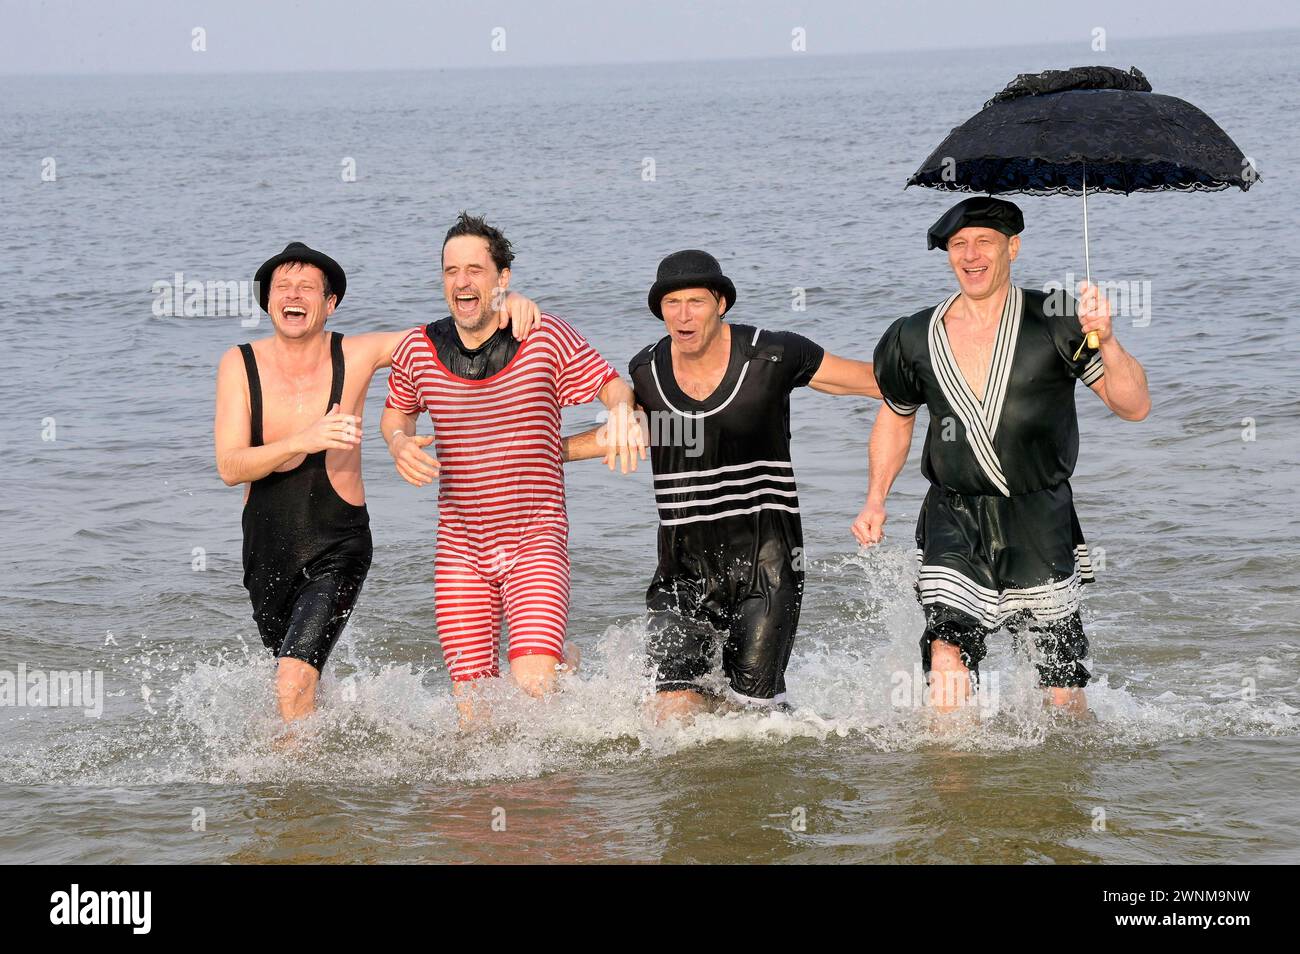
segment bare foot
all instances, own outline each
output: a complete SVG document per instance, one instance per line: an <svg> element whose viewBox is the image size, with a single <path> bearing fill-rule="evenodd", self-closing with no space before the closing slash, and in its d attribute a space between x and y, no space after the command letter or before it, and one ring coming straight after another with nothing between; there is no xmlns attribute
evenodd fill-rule
<svg viewBox="0 0 1300 954"><path fill-rule="evenodd" d="M482 687L477 679L473 681L453 683L453 696L457 709L459 730L466 731L484 729L490 725L490 708L482 693Z"/></svg>
<svg viewBox="0 0 1300 954"><path fill-rule="evenodd" d="M272 750L285 754L292 754L300 751L303 746L303 740L297 724L289 723L271 741Z"/></svg>
<svg viewBox="0 0 1300 954"><path fill-rule="evenodd" d="M662 724L667 721L690 721L698 714L714 710L717 700L713 697L694 690L676 690L656 693L651 705L655 723Z"/></svg>

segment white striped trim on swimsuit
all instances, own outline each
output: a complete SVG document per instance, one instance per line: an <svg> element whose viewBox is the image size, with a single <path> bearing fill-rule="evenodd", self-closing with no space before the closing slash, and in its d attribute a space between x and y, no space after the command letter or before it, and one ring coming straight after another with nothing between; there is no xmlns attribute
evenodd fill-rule
<svg viewBox="0 0 1300 954"><path fill-rule="evenodd" d="M1094 580L1086 545L1075 547L1075 568L1068 578L1032 587L1008 588L999 591L979 584L950 567L921 564L918 585L922 605L943 604L962 611L977 619L986 628L995 629L1016 613L1027 611L1036 619L1050 621L1069 616L1079 608L1082 583ZM918 548L916 555L919 563L923 558L923 553Z"/></svg>

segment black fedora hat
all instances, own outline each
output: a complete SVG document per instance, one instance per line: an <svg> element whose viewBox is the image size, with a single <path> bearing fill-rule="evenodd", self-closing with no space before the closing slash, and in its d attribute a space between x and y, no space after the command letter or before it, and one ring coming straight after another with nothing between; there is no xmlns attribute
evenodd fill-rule
<svg viewBox="0 0 1300 954"><path fill-rule="evenodd" d="M323 272L329 283L331 292L336 297L336 307L342 301L346 288L346 276L340 265L328 255L313 249L300 242L290 242L281 253L269 259L260 266L255 275L255 281L262 310L269 311L268 304L271 277L277 267L288 262L296 262L316 266Z"/></svg>
<svg viewBox="0 0 1300 954"><path fill-rule="evenodd" d="M650 310L662 320L661 300L667 294L685 288L701 287L711 289L727 299L727 311L734 307L737 291L732 281L724 275L717 260L707 252L691 249L676 252L666 257L659 263L656 280L649 292L648 301Z"/></svg>

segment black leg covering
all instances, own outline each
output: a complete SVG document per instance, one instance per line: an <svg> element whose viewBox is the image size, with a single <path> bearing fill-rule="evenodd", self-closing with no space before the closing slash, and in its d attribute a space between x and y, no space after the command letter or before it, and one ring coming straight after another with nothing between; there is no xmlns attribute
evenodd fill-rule
<svg viewBox="0 0 1300 954"><path fill-rule="evenodd" d="M1036 663L1041 686L1049 688L1083 688L1091 680L1091 674L1080 661L1088 656L1089 644L1082 626L1080 614L1077 610L1071 616L1049 622L1036 622L1025 617L1008 624L1018 645L1022 645L1025 634L1032 636L1039 657Z"/></svg>
<svg viewBox="0 0 1300 954"><path fill-rule="evenodd" d="M989 632L969 616L941 604L936 604L926 608L927 626L920 640L922 664L928 685L932 657L931 644L936 640L941 640L957 647L964 665L970 670L973 685L978 686L979 663L985 656L987 651L985 641Z"/></svg>

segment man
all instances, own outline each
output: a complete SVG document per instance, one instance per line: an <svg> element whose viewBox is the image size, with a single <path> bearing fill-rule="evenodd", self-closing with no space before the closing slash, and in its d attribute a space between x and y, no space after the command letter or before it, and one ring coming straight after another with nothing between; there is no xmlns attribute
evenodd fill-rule
<svg viewBox="0 0 1300 954"><path fill-rule="evenodd" d="M370 565L372 549L360 462L364 398L375 370L390 365L393 349L407 332L375 333L345 337L324 328L346 291L346 273L330 256L294 241L259 267L255 277L261 308L271 316L274 335L228 350L219 364L214 432L218 472L227 485L247 483L242 521L244 578L263 643L279 658L276 687L280 715L288 723L312 713L318 677L352 610ZM514 295L506 312L492 318L502 326L513 319L517 333L524 337L535 318L536 305Z"/></svg>
<svg viewBox="0 0 1300 954"><path fill-rule="evenodd" d="M1052 703L1074 714L1086 713L1087 643L1079 616L1080 585L1094 578L1068 483L1079 452L1074 383L1082 379L1119 418L1136 421L1145 418L1151 406L1143 367L1123 349L1113 331L1108 303L1095 286L1083 284L1076 319L1069 299L1013 286L1010 273L1024 225L1020 208L1004 200L978 196L956 204L929 229L928 247L945 249L960 289L938 305L894 322L874 350L875 370L884 399L871 435L868 499L852 530L861 544L870 545L882 540L887 493L907 460L917 407L927 405L930 417L921 469L931 485L917 522L916 539L922 561L917 590L928 624L921 640L922 664L930 684L930 704L947 712L969 701L988 635L1006 625L1020 642L1026 635L1033 641L1040 680ZM1097 332L1099 351L1079 354L1086 334Z"/></svg>
<svg viewBox="0 0 1300 954"><path fill-rule="evenodd" d="M659 517L657 570L647 592L650 661L655 673L655 718L689 717L717 701L709 679L716 647L721 644L723 673L730 702L763 709L785 704L785 672L797 629L804 584L801 522L790 453L789 396L804 384L827 393L880 397L870 364L830 355L807 338L788 332L766 331L724 320L736 303L737 291L712 254L686 249L663 258L648 296L649 310L666 325L667 335L634 357L629 368L638 405L656 434L693 435L695 440L652 440L651 458Z"/></svg>
<svg viewBox="0 0 1300 954"><path fill-rule="evenodd" d="M439 480L437 544L435 562L435 613L439 638L463 720L475 718L472 682L499 674L497 656L503 611L508 629L510 671L517 684L534 696L553 689L558 667L564 659L570 586L560 409L599 398L608 408L630 408L632 392L602 357L562 318L544 313L524 345L500 333L488 305L508 287L514 252L504 234L481 219L463 213L446 234L442 252L444 290L450 316L407 334L395 352L381 428L400 476L417 487ZM625 473L644 450L624 425L605 456L612 468L617 457ZM428 411L434 435L415 436L419 412ZM435 443L436 459L421 449Z"/></svg>

